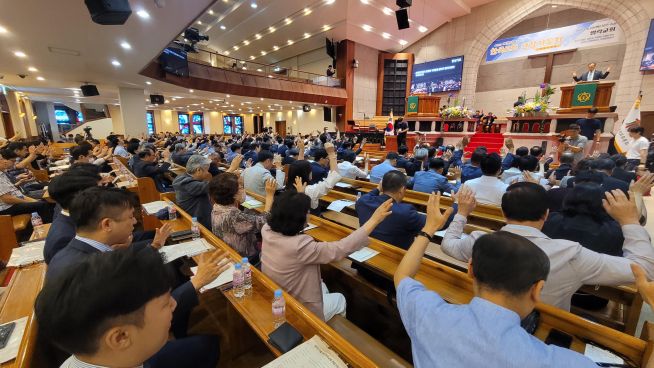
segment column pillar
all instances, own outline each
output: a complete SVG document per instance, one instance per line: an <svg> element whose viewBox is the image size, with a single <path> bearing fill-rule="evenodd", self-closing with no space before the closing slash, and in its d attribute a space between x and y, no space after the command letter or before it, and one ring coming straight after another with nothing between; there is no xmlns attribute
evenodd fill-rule
<svg viewBox="0 0 654 368"><path fill-rule="evenodd" d="M14 130L16 134L20 134L21 137L26 138L32 135L25 123L25 115L21 116L20 102L20 98L16 91L9 91L6 95L8 106L9 104L9 110Z"/></svg>
<svg viewBox="0 0 654 368"><path fill-rule="evenodd" d="M120 111L124 127L124 132L125 136L135 137L139 137L143 134L147 134L146 113L145 95L143 89L137 88L133 88L119 87L119 93Z"/></svg>
<svg viewBox="0 0 654 368"><path fill-rule="evenodd" d="M60 139L59 138L60 133L58 123L57 125L55 114L54 103L48 102L47 104L46 102L47 117L51 132L52 132L53 140L55 142Z"/></svg>

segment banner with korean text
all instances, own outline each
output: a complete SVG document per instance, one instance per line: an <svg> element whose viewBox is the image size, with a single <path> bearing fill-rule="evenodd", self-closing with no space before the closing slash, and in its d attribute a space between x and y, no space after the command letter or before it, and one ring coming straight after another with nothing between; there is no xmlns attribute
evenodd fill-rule
<svg viewBox="0 0 654 368"><path fill-rule="evenodd" d="M550 29L534 33L496 40L488 47L485 60L491 62L567 50L584 47L589 47L615 43L624 42L624 35L617 22L609 18L563 27Z"/></svg>

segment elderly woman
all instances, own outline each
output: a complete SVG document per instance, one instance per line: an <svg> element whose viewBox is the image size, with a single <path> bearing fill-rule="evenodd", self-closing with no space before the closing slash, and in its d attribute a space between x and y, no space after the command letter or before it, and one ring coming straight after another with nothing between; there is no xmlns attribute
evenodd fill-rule
<svg viewBox="0 0 654 368"><path fill-rule="evenodd" d="M389 215L392 203L390 199L378 207L369 220L358 229L345 238L332 242L319 242L309 235L302 233L308 221L311 200L307 195L293 191L286 191L275 201L267 224L261 229L263 244L261 255L262 271L285 290L301 302L321 319L327 321L337 314L345 315L346 301L344 295L337 293L329 293L326 286L321 280L320 265L339 260L369 244L369 234Z"/></svg>
<svg viewBox="0 0 654 368"><path fill-rule="evenodd" d="M206 228L211 228L211 205L209 200L208 191L209 181L212 177L209 168L211 163L210 159L200 155L191 155L186 165L186 173L176 177L172 184L176 194L176 201L179 206L193 217L197 217L198 221ZM241 160L240 156L237 160L236 167L233 163L227 171L232 172L237 170Z"/></svg>
<svg viewBox="0 0 654 368"><path fill-rule="evenodd" d="M257 237L266 221L267 216L272 206L277 185L275 179L269 179L266 183L265 188L266 194L263 214L253 213L239 210L239 205L245 201L245 191L243 183L243 178L233 173L222 173L210 180L209 187L209 193L214 204L211 214L212 232L244 257L248 257L251 264L257 265L259 261L260 246Z"/></svg>

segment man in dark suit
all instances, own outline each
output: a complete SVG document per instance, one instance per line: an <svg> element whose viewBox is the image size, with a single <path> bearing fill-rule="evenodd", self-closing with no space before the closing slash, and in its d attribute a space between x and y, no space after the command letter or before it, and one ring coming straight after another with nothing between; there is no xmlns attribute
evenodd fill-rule
<svg viewBox="0 0 654 368"><path fill-rule="evenodd" d="M627 183L631 183L632 181L636 181L636 172L624 170L627 163L627 160L625 156L619 154L611 155L611 160L615 161L615 168L614 168L611 176L616 179L622 180Z"/></svg>
<svg viewBox="0 0 654 368"><path fill-rule="evenodd" d="M626 195L629 190L629 184L621 180L614 178L611 176L615 167L615 163L613 160L606 158L608 159L598 159L590 161L590 168L595 171L600 173L602 176L602 189L605 191L611 191L617 189L622 190Z"/></svg>
<svg viewBox="0 0 654 368"><path fill-rule="evenodd" d="M158 166L156 154L150 149L146 148L138 153L139 159L138 161L134 163L134 174L138 177L151 177L154 181L158 191L162 192L171 191L172 181L168 178L169 172L168 170L171 165L168 161Z"/></svg>
<svg viewBox="0 0 654 368"><path fill-rule="evenodd" d="M609 74L611 67L607 67L606 73L596 69L596 63L592 62L588 64L588 71L583 73L579 78L576 72L572 72L572 76L575 82L584 81L597 81L606 78Z"/></svg>
<svg viewBox="0 0 654 368"><path fill-rule="evenodd" d="M312 174L309 185L316 184L328 177L329 171L329 160L327 151L323 147L318 149L314 150L314 160L311 164L311 168Z"/></svg>
<svg viewBox="0 0 654 368"><path fill-rule="evenodd" d="M130 367L143 366L155 368L189 367L214 368L219 360L219 341L216 336L204 335L191 336L168 341L169 329L178 307L170 292L173 278L160 255L147 249L139 251L133 248L125 248L113 252L99 253L88 257L65 270L57 277L46 282L35 303L35 312L39 327L39 338L51 343L71 355L61 367Z"/></svg>

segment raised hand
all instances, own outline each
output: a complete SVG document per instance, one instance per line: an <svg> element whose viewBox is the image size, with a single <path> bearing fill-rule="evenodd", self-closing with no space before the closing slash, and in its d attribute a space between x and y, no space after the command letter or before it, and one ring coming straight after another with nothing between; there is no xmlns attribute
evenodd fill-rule
<svg viewBox="0 0 654 368"><path fill-rule="evenodd" d="M277 189L277 183L275 179L271 178L266 181L265 186L265 190L267 198L268 197L273 197ZM300 177L296 177L297 180Z"/></svg>
<svg viewBox="0 0 654 368"><path fill-rule="evenodd" d="M427 217L426 222L424 227L424 231L431 235L442 228L447 221L454 209L450 207L443 212L441 212L440 207L440 200L441 196L440 192L436 194L431 193L428 200L427 205Z"/></svg>
<svg viewBox="0 0 654 368"><path fill-rule="evenodd" d="M190 280L196 290L198 290L210 283L215 279L223 272L229 268L230 261L226 252L217 249L212 252L202 254L197 257L198 263L197 273Z"/></svg>
<svg viewBox="0 0 654 368"><path fill-rule="evenodd" d="M467 217L472 213L475 208L477 204L475 194L472 189L464 185L461 189L457 192L456 197L458 205L458 214Z"/></svg>
<svg viewBox="0 0 654 368"><path fill-rule="evenodd" d="M243 159L243 155L239 154L233 158L229 168L228 168L227 172L234 172L240 168L241 163Z"/></svg>
<svg viewBox="0 0 654 368"><path fill-rule="evenodd" d="M643 176L636 182L632 181L630 184L629 190L633 192L638 194L643 195L649 191L654 187L654 173L648 173Z"/></svg>
<svg viewBox="0 0 654 368"><path fill-rule="evenodd" d="M391 209L393 204L393 199L389 199L383 203L377 208L368 221L369 222L373 223L375 227L380 223L388 216L392 213Z"/></svg>
<svg viewBox="0 0 654 368"><path fill-rule="evenodd" d="M294 185L295 187L297 192L300 193L304 193L304 192L306 188L307 184L303 183L302 178L298 176L295 178Z"/></svg>
<svg viewBox="0 0 654 368"><path fill-rule="evenodd" d="M460 180L461 178L462 171L460 167L456 167L456 166L449 170L455 178L456 180Z"/></svg>
<svg viewBox="0 0 654 368"><path fill-rule="evenodd" d="M170 223L164 223L162 227L155 229L155 235L151 244L152 248L159 249L166 244L165 243L172 232L173 228Z"/></svg>
<svg viewBox="0 0 654 368"><path fill-rule="evenodd" d="M522 174L524 181L533 183L538 184L539 184L539 180L537 177L533 176L531 172L524 170L526 171L522 171Z"/></svg>
<svg viewBox="0 0 654 368"><path fill-rule="evenodd" d="M632 224L639 224L639 215L637 209L635 198L635 193L630 191L629 194L629 198L620 190L614 190L606 193L605 194L606 199L603 199L603 206L607 213L613 218L622 226Z"/></svg>
<svg viewBox="0 0 654 368"><path fill-rule="evenodd" d="M324 147L327 152L330 156L335 154L335 149L334 145L330 142L326 142L328 143L325 143Z"/></svg>
<svg viewBox="0 0 654 368"><path fill-rule="evenodd" d="M276 168L281 168L282 164L282 159L280 154L274 154L273 163Z"/></svg>

